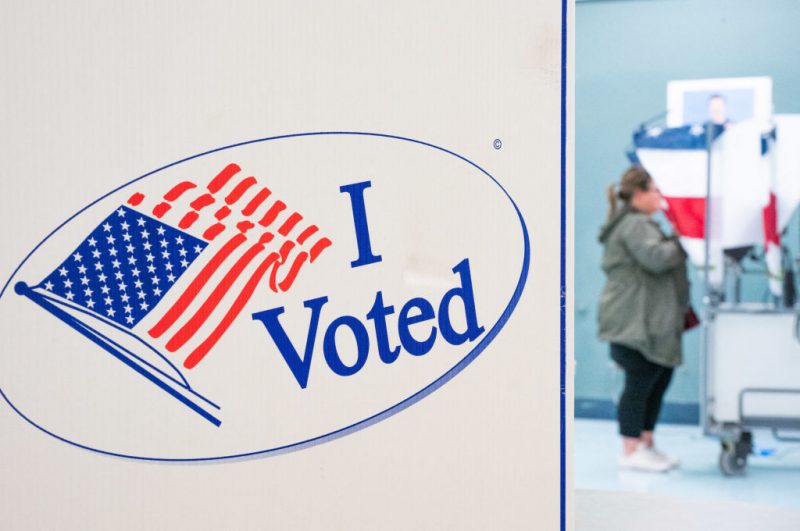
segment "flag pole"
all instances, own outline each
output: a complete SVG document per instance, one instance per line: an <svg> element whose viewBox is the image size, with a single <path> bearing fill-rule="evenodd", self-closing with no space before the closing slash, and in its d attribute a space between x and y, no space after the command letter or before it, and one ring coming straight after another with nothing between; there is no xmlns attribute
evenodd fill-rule
<svg viewBox="0 0 800 531"><path fill-rule="evenodd" d="M24 282L16 282L14 289L18 295L24 296L44 309L107 352L144 377L215 426L220 427L221 421L175 388L156 376L150 371L116 348L98 333L76 319L71 315L34 291L31 287Z"/></svg>
<svg viewBox="0 0 800 531"><path fill-rule="evenodd" d="M707 155L705 211L704 220L704 235L703 302L702 339L700 353L699 375L700 389L699 412L704 435L712 435L708 409L708 384L707 380L710 339L710 322L713 317L713 295L710 283L710 252L711 218L712 145L714 138L714 123L708 122L705 127L706 151Z"/></svg>

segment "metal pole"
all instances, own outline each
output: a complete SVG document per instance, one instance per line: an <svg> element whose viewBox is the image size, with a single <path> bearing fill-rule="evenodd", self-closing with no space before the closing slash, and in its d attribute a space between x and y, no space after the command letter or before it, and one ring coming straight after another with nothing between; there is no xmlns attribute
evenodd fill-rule
<svg viewBox="0 0 800 531"><path fill-rule="evenodd" d="M711 434L707 408L708 392L707 382L710 333L710 321L713 315L712 308L712 292L710 284L710 238L711 216L711 182L712 160L712 148L714 125L707 122L705 130L707 158L706 191L704 227L704 257L703 280L704 285L702 334L699 369L700 395L699 405L701 425L705 436Z"/></svg>

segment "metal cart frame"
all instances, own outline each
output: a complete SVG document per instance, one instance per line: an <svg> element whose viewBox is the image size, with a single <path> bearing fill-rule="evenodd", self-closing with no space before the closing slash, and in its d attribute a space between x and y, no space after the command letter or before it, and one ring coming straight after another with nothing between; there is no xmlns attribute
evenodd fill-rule
<svg viewBox="0 0 800 531"><path fill-rule="evenodd" d="M769 385L745 386L723 391L734 395L724 397L729 401L733 398L738 402L737 413L724 418L716 414L715 407L722 392L712 384L719 367L719 358L724 356L713 343L719 321L735 314L752 320L773 318L785 320L794 318L794 337L800 361L800 307L784 309L777 304L752 307L736 304L723 304L720 294L713 290L709 280L710 254L710 244L709 240L711 213L712 146L714 139L712 126L706 125L706 136L707 161L705 222L705 258L703 280L704 285L702 335L700 354L700 420L704 435L719 438L721 446L718 465L725 476L735 476L744 474L748 456L753 452L753 441L752 430L756 428L771 428L777 439L796 441L800 439L782 436L778 430L800 430L800 409L798 415L762 414L747 414L745 405L748 400L759 395L787 396L794 395L800 396L800 387L779 385L774 387ZM800 385L800 371L796 382ZM740 370L747 371L746 365Z"/></svg>

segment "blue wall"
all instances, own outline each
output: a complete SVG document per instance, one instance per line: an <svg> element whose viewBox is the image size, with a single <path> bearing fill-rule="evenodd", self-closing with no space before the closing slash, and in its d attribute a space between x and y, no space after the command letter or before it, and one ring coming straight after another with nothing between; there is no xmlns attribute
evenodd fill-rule
<svg viewBox="0 0 800 531"><path fill-rule="evenodd" d="M595 236L606 215L605 189L627 166L624 151L630 140L630 133L640 122L665 110L666 85L669 80L766 75L773 78L773 102L777 113L800 113L800 1L794 0L587 0L576 3L576 96L575 286L576 416L606 415L609 408L588 409L596 401L608 401L614 398L622 382L621 377L608 361L607 346L596 339L596 304L604 282L600 269L601 249ZM698 370L699 332L689 332L684 339L685 363L677 372L666 399L671 405L666 411L687 411L687 406L698 402ZM698 277L693 283L694 306L699 309L700 281ZM798 241L796 235L788 241Z"/></svg>

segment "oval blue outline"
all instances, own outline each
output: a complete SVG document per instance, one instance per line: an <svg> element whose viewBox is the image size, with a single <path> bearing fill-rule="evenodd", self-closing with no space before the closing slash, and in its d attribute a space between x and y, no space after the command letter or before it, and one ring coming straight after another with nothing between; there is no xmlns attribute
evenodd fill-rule
<svg viewBox="0 0 800 531"><path fill-rule="evenodd" d="M491 343L509 319L521 296L527 280L530 262L530 248L529 235L525 221L516 203L506 190L494 177L481 167L467 158L447 149L422 141L406 137L380 133L338 131L340 132L315 132L290 134L264 138L237 143L203 152L168 164L132 180L114 189L85 206L62 223L52 231L30 251L14 271L0 291L0 300L19 270L36 251L54 234L76 217L99 202L120 190L138 181L171 167L212 153L256 143L297 137L331 135L370 136L411 142L438 150L458 158L474 167L491 179L502 191L509 200L517 213L523 233L524 254L521 274L511 299L498 320L481 340L470 352L448 371L433 382L411 396L379 413L340 429L308 440L269 449L225 456L190 458L169 458L147 457L122 454L98 449L71 441L51 432L34 422L17 409L0 388L0 395L16 413L31 425L54 438L76 447L109 456L145 461L166 462L203 462L266 457L301 450L340 438L373 425L398 413L423 399L441 387L475 360L480 353Z"/></svg>

